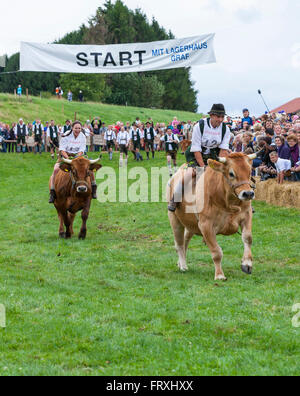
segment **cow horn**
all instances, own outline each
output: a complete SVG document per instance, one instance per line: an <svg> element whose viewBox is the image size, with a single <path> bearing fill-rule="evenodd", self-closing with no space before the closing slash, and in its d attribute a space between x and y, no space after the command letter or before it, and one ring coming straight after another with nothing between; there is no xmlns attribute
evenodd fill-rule
<svg viewBox="0 0 300 396"><path fill-rule="evenodd" d="M254 154L248 155L248 158L251 160L253 160L257 158L257 154L255 152Z"/></svg>
<svg viewBox="0 0 300 396"><path fill-rule="evenodd" d="M101 160L101 157L95 160L90 160L90 164L92 165L95 164Z"/></svg>
<svg viewBox="0 0 300 396"><path fill-rule="evenodd" d="M227 158L223 157L219 157L219 162L223 163L224 164L228 163L227 162Z"/></svg>
<svg viewBox="0 0 300 396"><path fill-rule="evenodd" d="M63 158L62 157L63 162L67 164L72 164L72 160L67 159Z"/></svg>

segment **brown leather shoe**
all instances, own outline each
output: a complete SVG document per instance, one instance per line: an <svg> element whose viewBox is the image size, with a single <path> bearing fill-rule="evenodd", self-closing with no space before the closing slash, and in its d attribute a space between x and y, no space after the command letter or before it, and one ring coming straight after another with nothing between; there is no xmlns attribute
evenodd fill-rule
<svg viewBox="0 0 300 396"><path fill-rule="evenodd" d="M92 185L92 199L97 199L97 185Z"/></svg>
<svg viewBox="0 0 300 396"><path fill-rule="evenodd" d="M173 197L170 202L168 206L168 209L169 211L174 213L176 210L178 206L178 202L177 204L174 200L174 197Z"/></svg>
<svg viewBox="0 0 300 396"><path fill-rule="evenodd" d="M54 203L56 198L56 194L55 190L52 190L51 188L50 193L49 204L53 204Z"/></svg>

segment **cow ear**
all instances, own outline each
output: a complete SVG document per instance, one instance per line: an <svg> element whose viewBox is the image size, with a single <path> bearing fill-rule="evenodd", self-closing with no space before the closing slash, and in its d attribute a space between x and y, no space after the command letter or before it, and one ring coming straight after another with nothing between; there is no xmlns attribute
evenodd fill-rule
<svg viewBox="0 0 300 396"><path fill-rule="evenodd" d="M102 165L100 164L94 164L89 166L91 167L89 169L92 171L96 170L97 171L102 168Z"/></svg>
<svg viewBox="0 0 300 396"><path fill-rule="evenodd" d="M214 171L222 173L224 172L224 164L220 162L213 160L209 159L208 162L208 166L214 170Z"/></svg>
<svg viewBox="0 0 300 396"><path fill-rule="evenodd" d="M72 165L68 164L62 162L60 165L60 169L65 172L70 172L71 170L71 166Z"/></svg>

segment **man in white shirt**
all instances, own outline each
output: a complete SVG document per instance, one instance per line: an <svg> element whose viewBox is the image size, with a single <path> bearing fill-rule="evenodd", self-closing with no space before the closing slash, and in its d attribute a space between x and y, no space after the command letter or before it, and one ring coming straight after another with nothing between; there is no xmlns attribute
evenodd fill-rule
<svg viewBox="0 0 300 396"><path fill-rule="evenodd" d="M54 120L51 120L50 125L47 130L47 136L49 139L51 154L52 159L54 159L55 152L59 147L59 132L58 128L55 124Z"/></svg>
<svg viewBox="0 0 300 396"><path fill-rule="evenodd" d="M44 131L44 128L39 119L37 119L35 125L33 126L34 142L35 149L35 153L36 155L38 151L41 156L42 153L41 148L42 144L42 140Z"/></svg>
<svg viewBox="0 0 300 396"><path fill-rule="evenodd" d="M124 166L123 165L123 156L125 153L125 163L127 166L128 158L128 149L130 140L130 136L128 132L127 131L126 132L124 127L121 127L121 129L117 137L117 141L120 148L120 167Z"/></svg>
<svg viewBox="0 0 300 396"><path fill-rule="evenodd" d="M177 171L177 152L179 143L180 143L177 135L173 133L171 128L169 128L168 127L166 135L160 138L161 142L165 142L165 148L167 156L167 160L169 171L170 177L174 176L173 175L172 169L172 165L171 163L173 159L174 171L174 175Z"/></svg>
<svg viewBox="0 0 300 396"><path fill-rule="evenodd" d="M175 187L174 195L171 200L168 207L169 211L175 212L179 203L182 202L183 191L183 187L193 176L195 174L194 169L198 169L199 172L204 171L209 159L218 160L219 157L227 157L229 152L230 135L230 131L224 122L225 115L226 115L224 104L214 104L210 112L209 111L210 118L201 120L194 126L192 140L192 144L185 153L187 162L189 167L184 176L184 180Z"/></svg>
<svg viewBox="0 0 300 396"><path fill-rule="evenodd" d="M19 146L22 146L22 150L23 154L25 153L26 149L26 136L28 136L28 129L22 118L20 118L19 122L16 126L14 130L15 135L17 138L17 151L20 152L21 152L21 147Z"/></svg>
<svg viewBox="0 0 300 396"><path fill-rule="evenodd" d="M139 128L137 127L136 123L134 123L130 132L130 137L132 142L134 158L137 161L143 161L143 158L141 154L140 155L141 145L144 137L143 135Z"/></svg>
<svg viewBox="0 0 300 396"><path fill-rule="evenodd" d="M64 135L61 140L59 148L60 156L66 159L83 156L86 148L86 138L82 130L82 125L78 120L72 124L72 129L69 133ZM49 202L50 204L54 202L56 198L55 187L55 178L60 169L60 158L54 167L54 171L51 177L50 197ZM92 178L92 189L93 199L97 199L96 193L97 189L96 180Z"/></svg>
<svg viewBox="0 0 300 396"><path fill-rule="evenodd" d="M279 158L278 154L275 150L269 154L271 162L275 164L277 172L277 178L278 184L282 184L284 180L285 177L287 177L291 176L291 171L292 165L290 160L287 160Z"/></svg>
<svg viewBox="0 0 300 396"><path fill-rule="evenodd" d="M154 138L156 137L156 133L154 129L151 125L150 122L147 122L146 127L144 130L145 147L147 156L147 160L149 160L149 153L151 148L152 154L152 156L153 160L155 156L154 145Z"/></svg>
<svg viewBox="0 0 300 396"><path fill-rule="evenodd" d="M104 135L105 145L106 143L107 150L109 153L109 159L112 160L113 156L113 147L115 146L116 136L115 132L112 130L112 126L110 125L109 125L107 130Z"/></svg>

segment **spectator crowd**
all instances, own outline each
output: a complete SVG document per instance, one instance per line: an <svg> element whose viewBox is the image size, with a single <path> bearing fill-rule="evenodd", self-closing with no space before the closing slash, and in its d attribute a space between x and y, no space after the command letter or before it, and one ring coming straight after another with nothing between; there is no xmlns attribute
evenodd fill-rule
<svg viewBox="0 0 300 396"><path fill-rule="evenodd" d="M259 118L251 117L248 109L244 109L242 117L234 117L227 116L224 121L230 129L231 133L230 148L233 152L243 152L247 154L257 153L258 157L253 163L253 174L260 177L263 181L272 178L277 178L280 184L283 180L300 181L300 116L281 113L266 114ZM111 125L107 125L98 116L91 120L87 120L83 127L83 131L87 138L87 146L86 151L108 151L111 160L113 149L118 150L127 133L126 142L129 149L133 154L135 160L142 160L142 155L136 148L135 141L138 137L141 151L145 151L149 160L151 150L153 159L156 151L165 150L165 137L168 130L172 129L172 134L176 136L176 141L191 140L195 123L188 121L179 121L176 117L168 123L158 123L154 124L152 119L148 119L144 124L138 117L134 122L124 122L119 121ZM71 121L67 120L65 125L56 125L54 121L47 122L43 125L38 119L26 125L21 118L19 121L10 125L0 122L0 144L2 153L24 153L31 152L36 153L51 152L53 159L61 136L71 129ZM153 144L148 147L147 143L147 134L149 139Z"/></svg>

